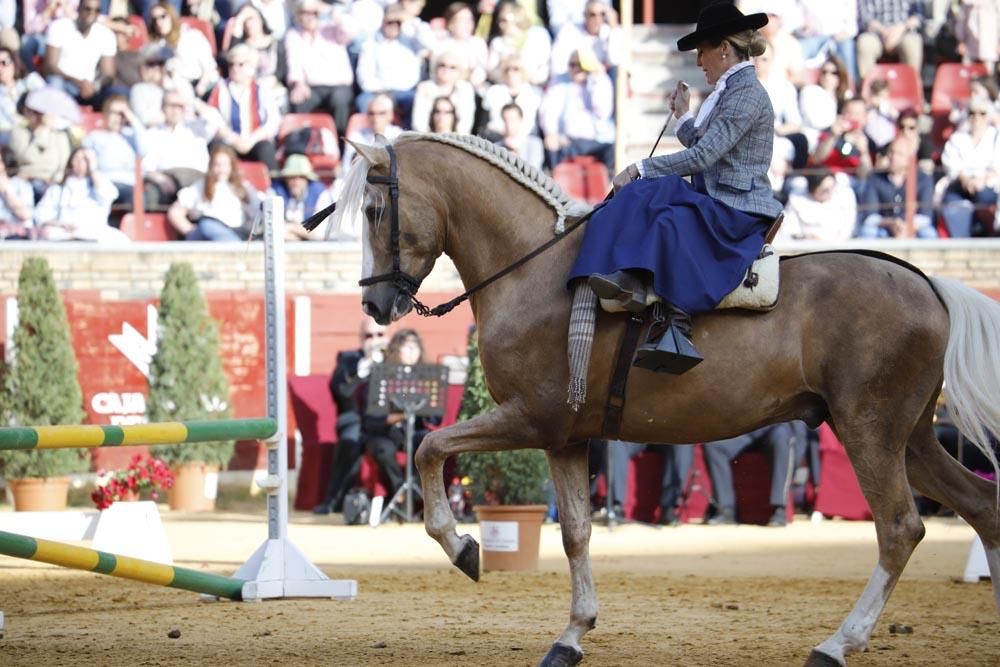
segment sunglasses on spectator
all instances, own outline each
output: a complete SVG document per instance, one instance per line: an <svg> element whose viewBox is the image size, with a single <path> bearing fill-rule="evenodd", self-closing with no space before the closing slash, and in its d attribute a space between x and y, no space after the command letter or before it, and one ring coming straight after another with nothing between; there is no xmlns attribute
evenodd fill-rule
<svg viewBox="0 0 1000 667"><path fill-rule="evenodd" d="M364 339L380 338L385 336L387 334L382 331L378 332L364 332Z"/></svg>
<svg viewBox="0 0 1000 667"><path fill-rule="evenodd" d="M580 63L575 61L570 61L568 65L569 69L582 69L582 68Z"/></svg>
<svg viewBox="0 0 1000 667"><path fill-rule="evenodd" d="M100 5L94 6L90 6L82 5L78 8L80 13L100 13Z"/></svg>
<svg viewBox="0 0 1000 667"><path fill-rule="evenodd" d="M839 72L835 69L829 68L825 68L821 70L822 75L823 74L830 74L839 76Z"/></svg>
<svg viewBox="0 0 1000 667"><path fill-rule="evenodd" d="M919 126L915 123L904 123L900 125L900 128L904 130L916 130Z"/></svg>
<svg viewBox="0 0 1000 667"><path fill-rule="evenodd" d="M439 109L434 109L432 113L436 115L439 114L445 114L450 115L454 114L454 110L450 109L437 108Z"/></svg>
<svg viewBox="0 0 1000 667"><path fill-rule="evenodd" d="M160 13L158 14L151 14L151 18L155 21L158 21L163 20L169 18L169 15L165 13Z"/></svg>
<svg viewBox="0 0 1000 667"><path fill-rule="evenodd" d="M509 66L504 68L503 67L503 72L515 72L522 71L522 68L518 66Z"/></svg>
<svg viewBox="0 0 1000 667"><path fill-rule="evenodd" d="M976 110L978 111L970 111L969 114L973 116L984 116L988 115L986 111Z"/></svg>
<svg viewBox="0 0 1000 667"><path fill-rule="evenodd" d="M387 19L384 21L384 25L389 26L396 26L398 27L402 25L402 21L399 19Z"/></svg>
<svg viewBox="0 0 1000 667"><path fill-rule="evenodd" d="M384 116L393 114L391 110L369 110L367 113L368 116Z"/></svg>
<svg viewBox="0 0 1000 667"><path fill-rule="evenodd" d="M304 16L318 16L319 12L316 10L303 9L298 11L298 14Z"/></svg>
<svg viewBox="0 0 1000 667"><path fill-rule="evenodd" d="M588 11L585 15L589 18L594 18L598 17L603 18L605 17L605 12L601 11Z"/></svg>
<svg viewBox="0 0 1000 667"><path fill-rule="evenodd" d="M455 70L459 69L458 65L450 63L440 63L436 66L440 69L442 68L444 69Z"/></svg>

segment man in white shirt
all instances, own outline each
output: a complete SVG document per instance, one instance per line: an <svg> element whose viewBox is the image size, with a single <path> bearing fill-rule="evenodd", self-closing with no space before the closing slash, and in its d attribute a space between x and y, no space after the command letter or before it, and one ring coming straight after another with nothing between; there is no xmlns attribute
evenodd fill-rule
<svg viewBox="0 0 1000 667"><path fill-rule="evenodd" d="M195 124L206 121L198 119L188 122L187 117L191 107L190 100L178 91L165 91L163 102L164 125L147 130L145 137L146 156L143 161L145 203L147 208L161 208L173 202L179 189L195 182L207 172L209 158L208 145L204 132L199 131ZM212 133L214 129L210 128L206 131Z"/></svg>
<svg viewBox="0 0 1000 667"><path fill-rule="evenodd" d="M362 45L357 68L358 83L361 91L356 101L358 111L365 111L376 93L388 91L403 118L410 118L416 88L421 76L422 60L419 54L421 48L417 40L402 36L402 24L409 19L401 5L392 5L386 9L380 31Z"/></svg>
<svg viewBox="0 0 1000 667"><path fill-rule="evenodd" d="M100 0L83 0L80 4L76 21L65 17L50 24L46 34L47 44L44 61L44 70L49 84L59 87L74 97L82 104L94 106L102 86L111 82L115 74L114 57L117 51L117 43L113 31L97 22L100 12Z"/></svg>

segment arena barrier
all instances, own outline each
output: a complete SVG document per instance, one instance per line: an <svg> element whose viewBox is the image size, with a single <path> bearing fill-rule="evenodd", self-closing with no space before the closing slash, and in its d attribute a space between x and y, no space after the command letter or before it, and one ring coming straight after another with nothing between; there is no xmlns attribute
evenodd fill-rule
<svg viewBox="0 0 1000 667"><path fill-rule="evenodd" d="M215 440L260 439L267 441L267 477L257 483L267 494L268 538L231 578L0 531L0 554L95 572L237 600L252 601L275 598L300 597L351 599L357 597L357 581L328 579L287 537L289 490L288 486L286 330L284 271L283 200L271 196L263 202L265 285L265 347L267 418L187 422L175 422L122 426L89 425L81 426L19 427L0 429L0 449L89 448L135 444L178 444Z"/></svg>

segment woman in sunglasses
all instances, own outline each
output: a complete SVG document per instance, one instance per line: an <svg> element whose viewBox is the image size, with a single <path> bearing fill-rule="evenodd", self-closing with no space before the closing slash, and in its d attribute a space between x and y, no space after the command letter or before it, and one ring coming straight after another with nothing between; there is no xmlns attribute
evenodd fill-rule
<svg viewBox="0 0 1000 667"><path fill-rule="evenodd" d="M994 212L1000 188L1000 133L991 123L993 108L988 98L978 96L970 99L968 127L954 132L948 140L942 154L942 164L946 170L949 181L942 205L942 213L951 237L991 236L998 233Z"/></svg>

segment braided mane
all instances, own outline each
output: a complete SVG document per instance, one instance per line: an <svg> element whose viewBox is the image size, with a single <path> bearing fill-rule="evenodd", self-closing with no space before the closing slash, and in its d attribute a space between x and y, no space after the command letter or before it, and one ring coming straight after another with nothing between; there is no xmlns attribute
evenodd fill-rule
<svg viewBox="0 0 1000 667"><path fill-rule="evenodd" d="M566 215L578 215L584 212L578 209L579 204L569 197L558 183L541 171L529 164L521 157L511 152L504 147L474 135L449 133L421 133L407 132L399 136L393 143L397 144L415 141L433 141L456 147L495 166L511 177L517 182L542 198L556 213L555 233L561 233L564 229Z"/></svg>

